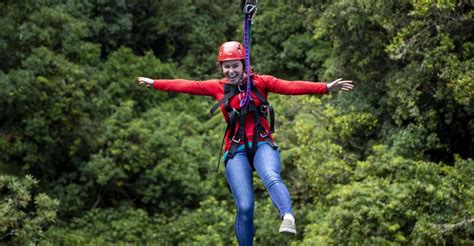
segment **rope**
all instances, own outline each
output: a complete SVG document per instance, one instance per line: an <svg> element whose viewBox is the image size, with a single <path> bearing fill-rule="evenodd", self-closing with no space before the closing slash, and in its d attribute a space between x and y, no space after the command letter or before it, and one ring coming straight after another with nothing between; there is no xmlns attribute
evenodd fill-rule
<svg viewBox="0 0 474 246"><path fill-rule="evenodd" d="M247 85L246 94L243 100L240 101L240 106L242 107L250 103L251 98L250 94L251 88L251 82L250 70L251 72L250 63L250 54L251 52L250 47L251 23L249 19L249 14L244 14L244 46L246 51L245 62L246 71L247 77Z"/></svg>

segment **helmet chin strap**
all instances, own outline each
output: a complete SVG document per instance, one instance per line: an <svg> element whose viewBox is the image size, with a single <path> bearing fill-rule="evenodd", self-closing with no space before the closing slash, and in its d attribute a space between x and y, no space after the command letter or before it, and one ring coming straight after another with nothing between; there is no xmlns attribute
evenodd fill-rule
<svg viewBox="0 0 474 246"><path fill-rule="evenodd" d="M244 73L243 73L239 81L239 84L243 84L246 78L246 74Z"/></svg>

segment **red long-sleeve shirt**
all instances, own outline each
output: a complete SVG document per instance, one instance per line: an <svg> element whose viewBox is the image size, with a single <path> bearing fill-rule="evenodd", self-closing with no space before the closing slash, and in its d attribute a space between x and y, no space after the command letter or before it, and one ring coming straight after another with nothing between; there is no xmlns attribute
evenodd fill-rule
<svg viewBox="0 0 474 246"><path fill-rule="evenodd" d="M272 76L264 75L253 75L253 80L255 88L267 99L269 92L288 95L317 94L323 94L327 93L327 88L326 83L302 81L287 81ZM218 101L224 97L224 84L228 82L226 78L220 80L216 79L203 81L183 80L184 79L165 80L154 80L154 89L159 90L205 96L212 96ZM254 131L254 123L252 115L248 114L245 124L247 138L251 141ZM240 98L245 98L245 91L229 99L229 106L240 111ZM269 122L262 116L260 116L261 123L266 130L269 130ZM252 98L256 106L260 107L263 103L251 92ZM225 152L229 149L232 142L228 140L228 131L226 136ZM228 120L228 114L222 104L221 107L226 123ZM240 126L237 121L236 130ZM262 137L257 141L264 141Z"/></svg>

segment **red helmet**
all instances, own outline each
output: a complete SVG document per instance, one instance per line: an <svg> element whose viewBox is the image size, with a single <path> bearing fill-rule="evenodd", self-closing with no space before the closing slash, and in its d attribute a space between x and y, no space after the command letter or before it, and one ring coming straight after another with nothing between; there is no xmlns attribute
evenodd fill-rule
<svg viewBox="0 0 474 246"><path fill-rule="evenodd" d="M240 43L236 41L232 41L224 43L220 46L218 56L218 61L220 62L230 60L244 60L245 58L245 50L244 46Z"/></svg>

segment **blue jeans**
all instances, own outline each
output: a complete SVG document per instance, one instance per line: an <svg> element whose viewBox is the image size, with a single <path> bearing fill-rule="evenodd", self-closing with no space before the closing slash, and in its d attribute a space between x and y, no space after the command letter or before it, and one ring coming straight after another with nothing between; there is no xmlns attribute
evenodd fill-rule
<svg viewBox="0 0 474 246"><path fill-rule="evenodd" d="M227 160L226 171L226 176L232 192L237 209L237 213L234 228L240 245L252 245L254 234L254 224L253 220L254 210L253 172L247 158L246 151L235 153L234 158ZM257 150L254 159L254 164L256 171L269 193L271 199L273 203L279 211L281 219L285 214L293 214L291 206L291 201L289 193L280 176L280 159L279 152L267 144L262 144Z"/></svg>

